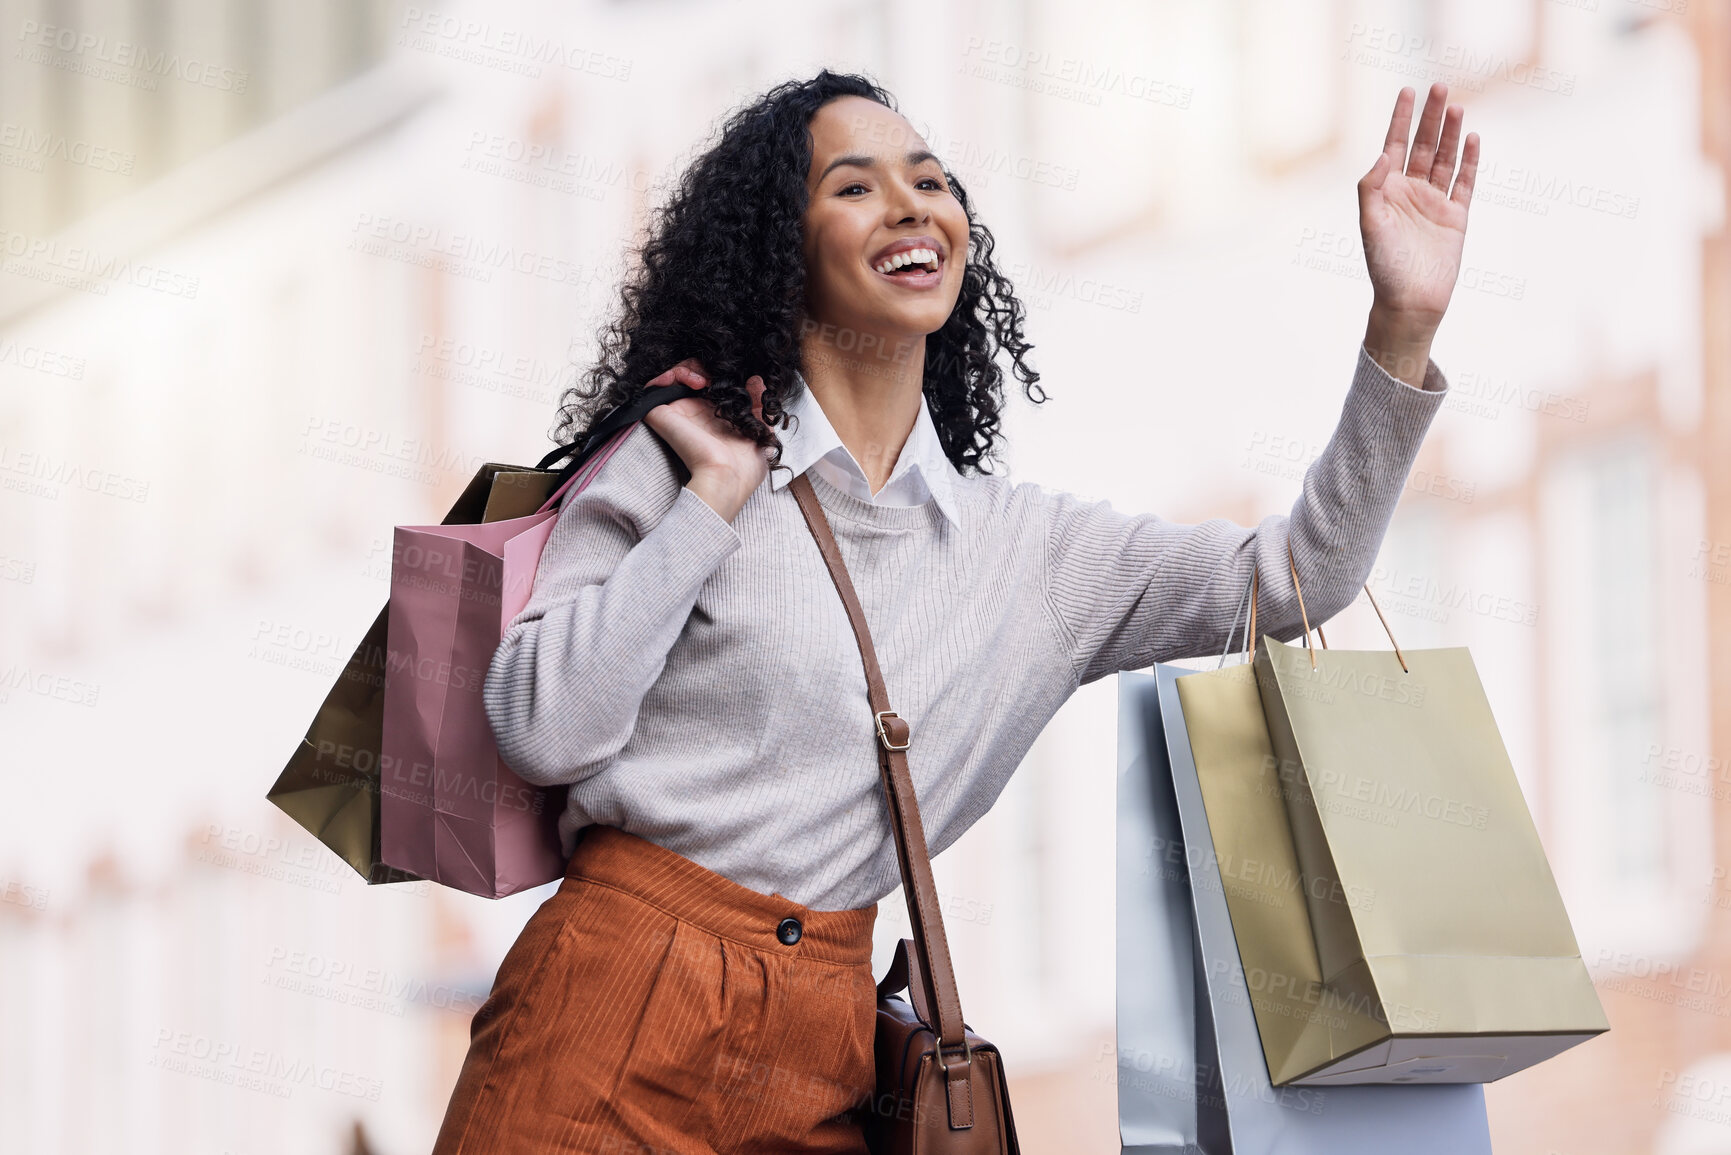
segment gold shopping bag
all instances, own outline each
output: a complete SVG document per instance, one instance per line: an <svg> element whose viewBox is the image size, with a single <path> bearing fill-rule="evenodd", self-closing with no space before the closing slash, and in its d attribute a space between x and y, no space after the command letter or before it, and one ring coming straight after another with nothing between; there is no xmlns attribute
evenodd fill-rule
<svg viewBox="0 0 1731 1155"><path fill-rule="evenodd" d="M1233 924L1273 1085L1491 1081L1555 1055L1609 1028L1475 669L1466 648L1402 652L1319 650L1263 637L1253 663L1176 679Z"/></svg>

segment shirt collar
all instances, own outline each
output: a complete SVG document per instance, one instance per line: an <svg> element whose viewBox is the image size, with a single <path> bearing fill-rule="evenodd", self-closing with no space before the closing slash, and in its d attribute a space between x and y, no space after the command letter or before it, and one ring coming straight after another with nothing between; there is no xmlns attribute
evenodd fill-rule
<svg viewBox="0 0 1731 1155"><path fill-rule="evenodd" d="M784 474L779 467L771 471L772 489L779 489L837 448L854 469L859 469L803 378L797 371L795 377L800 387L796 396L784 406L784 412L795 417L795 429L775 429L782 444L781 463L792 472ZM954 483L960 476L943 450L923 393L916 421L892 471L892 476L911 470L916 470L943 515L954 525L960 525Z"/></svg>

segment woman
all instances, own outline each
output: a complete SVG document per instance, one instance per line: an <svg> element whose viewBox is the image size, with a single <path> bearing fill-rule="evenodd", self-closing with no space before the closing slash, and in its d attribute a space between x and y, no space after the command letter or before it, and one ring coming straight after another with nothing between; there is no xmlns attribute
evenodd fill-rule
<svg viewBox="0 0 1731 1155"><path fill-rule="evenodd" d="M1265 632L1290 639L1301 619L1287 564L1289 546L1314 620L1344 608L1364 581L1445 384L1428 351L1459 265L1478 142L1467 135L1451 193L1462 113L1434 86L1407 154L1413 91L1399 95L1384 151L1358 188L1374 304L1339 426L1290 512L1246 529L1221 520L1180 526L986 473L1000 421L1003 353L1031 400L1041 400L1022 334L1023 312L960 188L880 89L861 78L827 73L778 87L733 116L663 209L597 367L565 408L561 441L647 383L684 382L703 392L653 410L584 493L565 501L525 610L509 624L489 671L484 698L505 761L533 784L571 784L561 832L571 856L567 877L514 943L472 1028L472 1041L436 1151L850 1152L864 1150L855 1109L871 1090L874 998L869 949L876 902L899 882L856 640L787 482L809 473L864 606L895 709L911 724L910 768L934 856L987 811L1041 729L1078 685L1117 671L1221 649L1253 567L1260 569Z"/></svg>

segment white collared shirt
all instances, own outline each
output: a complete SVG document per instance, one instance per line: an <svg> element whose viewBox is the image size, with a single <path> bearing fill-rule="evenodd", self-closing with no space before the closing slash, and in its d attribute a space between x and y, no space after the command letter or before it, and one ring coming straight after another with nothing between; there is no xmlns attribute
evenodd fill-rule
<svg viewBox="0 0 1731 1155"><path fill-rule="evenodd" d="M917 419L884 486L874 496L864 471L842 441L801 376L801 391L783 410L795 418L795 428L775 430L782 443L781 462L791 473L776 467L770 473L772 489L780 489L809 468L815 470L824 481L860 500L881 506L912 507L933 500L952 525L959 525L953 482L960 476L943 450L923 394Z"/></svg>

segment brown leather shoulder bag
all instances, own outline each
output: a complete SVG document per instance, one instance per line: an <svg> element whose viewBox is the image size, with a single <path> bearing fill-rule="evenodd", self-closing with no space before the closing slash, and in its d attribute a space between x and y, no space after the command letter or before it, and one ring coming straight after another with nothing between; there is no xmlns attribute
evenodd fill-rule
<svg viewBox="0 0 1731 1155"><path fill-rule="evenodd" d="M906 760L911 728L891 708L865 618L829 524L807 477L801 474L790 485L841 597L861 651L871 708L875 717L881 778L892 825L913 937L899 942L890 970L879 984L875 1042L876 1092L860 1113L870 1150L879 1155L1019 1155L1005 1076L997 1049L965 1026L915 795ZM905 988L909 1001L896 997Z"/></svg>

